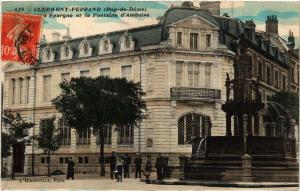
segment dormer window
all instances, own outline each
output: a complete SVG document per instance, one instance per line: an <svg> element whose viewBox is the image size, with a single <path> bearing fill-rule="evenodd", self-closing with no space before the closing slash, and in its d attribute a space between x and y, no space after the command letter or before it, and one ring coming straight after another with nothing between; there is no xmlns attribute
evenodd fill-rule
<svg viewBox="0 0 300 191"><path fill-rule="evenodd" d="M42 51L42 62L46 63L47 62L53 62L54 60L54 55L50 47L51 46L49 46L45 47Z"/></svg>
<svg viewBox="0 0 300 191"><path fill-rule="evenodd" d="M190 49L193 50L197 50L198 48L198 33L190 33Z"/></svg>
<svg viewBox="0 0 300 191"><path fill-rule="evenodd" d="M91 56L92 52L92 48L90 47L89 43L85 38L79 45L78 50L79 48L79 55L80 59L82 57L86 57Z"/></svg>
<svg viewBox="0 0 300 191"><path fill-rule="evenodd" d="M177 32L177 45L182 45L182 32Z"/></svg>
<svg viewBox="0 0 300 191"><path fill-rule="evenodd" d="M105 34L102 39L99 42L99 50L98 54L100 55L103 54L107 54L112 53L113 45L110 40Z"/></svg>
<svg viewBox="0 0 300 191"><path fill-rule="evenodd" d="M135 41L134 43L133 39L130 34L129 35L127 31L126 33L121 36L119 40L120 45L120 49L121 53L123 51L129 51L134 50Z"/></svg>
<svg viewBox="0 0 300 191"><path fill-rule="evenodd" d="M73 55L73 52L70 47L66 42L64 45L63 44L60 50L60 60L63 60L72 59Z"/></svg>

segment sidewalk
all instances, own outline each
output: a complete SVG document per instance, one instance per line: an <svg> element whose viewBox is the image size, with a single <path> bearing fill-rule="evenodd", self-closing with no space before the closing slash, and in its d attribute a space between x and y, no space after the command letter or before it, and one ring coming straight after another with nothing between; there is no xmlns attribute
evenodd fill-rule
<svg viewBox="0 0 300 191"><path fill-rule="evenodd" d="M186 180L170 179L166 179L161 181L156 180L152 180L151 179L150 184L169 185L194 185L203 186L222 187L229 187L248 188L263 188L282 187L298 187L300 183L288 182L239 182L219 181L211 181L191 180ZM145 179L141 179L141 181L145 182Z"/></svg>
<svg viewBox="0 0 300 191"><path fill-rule="evenodd" d="M131 178L127 179L123 179L123 182L116 182L116 180L112 180L108 177L101 177L97 174L75 174L75 180L66 180L64 175L57 175L49 177L45 176L41 176L29 177L31 176L16 177L16 180L11 180L8 178L2 179L1 184L1 190L16 189L28 189L32 191L34 190L49 189L76 189L111 190L149 190L153 191L160 190L196 190L207 191L218 190L243 191L256 190L263 191L297 191L298 189L297 184L280 184L281 187L275 187L279 185L272 184L274 187L271 187L270 183L259 183L259 186L257 185L251 187L247 186L243 186L242 184L238 183L211 182L188 181L182 182L178 180L174 179L170 179L159 182L153 179L156 177L151 177L152 179L151 184L145 184L144 179L137 179Z"/></svg>

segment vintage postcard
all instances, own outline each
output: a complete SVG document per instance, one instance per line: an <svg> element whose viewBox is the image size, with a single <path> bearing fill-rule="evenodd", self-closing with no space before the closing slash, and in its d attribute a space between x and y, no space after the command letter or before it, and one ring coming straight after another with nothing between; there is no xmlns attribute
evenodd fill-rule
<svg viewBox="0 0 300 191"><path fill-rule="evenodd" d="M298 190L299 174L298 156L299 146L299 42L300 1L192 1L1 1L1 190L27 189L32 190L56 189L79 190L272 190Z"/></svg>

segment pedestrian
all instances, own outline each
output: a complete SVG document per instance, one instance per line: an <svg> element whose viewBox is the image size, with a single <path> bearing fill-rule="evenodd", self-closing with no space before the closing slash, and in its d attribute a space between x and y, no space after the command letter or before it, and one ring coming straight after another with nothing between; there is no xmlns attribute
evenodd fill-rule
<svg viewBox="0 0 300 191"><path fill-rule="evenodd" d="M120 157L118 157L117 166L117 172L118 170L117 175L117 182L122 182L123 171L124 163L123 159Z"/></svg>
<svg viewBox="0 0 300 191"><path fill-rule="evenodd" d="M75 164L71 158L69 158L67 164L67 181L69 178L73 178L71 179L74 180L74 168Z"/></svg>
<svg viewBox="0 0 300 191"><path fill-rule="evenodd" d="M130 177L129 173L130 175L129 171L130 173L129 166L131 163L131 156L130 158L126 152L124 159L123 157L124 165L124 178L129 178Z"/></svg>
<svg viewBox="0 0 300 191"><path fill-rule="evenodd" d="M142 158L141 158L139 153L137 153L137 155L134 161L135 167L135 178L139 177L140 179L141 177L141 170Z"/></svg>
<svg viewBox="0 0 300 191"><path fill-rule="evenodd" d="M149 184L150 183L150 179L149 178L152 170L152 166L151 157L150 155L147 155L146 166L145 164L145 169L146 183Z"/></svg>
<svg viewBox="0 0 300 191"><path fill-rule="evenodd" d="M164 161L163 156L162 158L161 154L158 154L158 157L156 158L155 167L157 171L157 178L158 180L162 180L163 176L162 178L163 173Z"/></svg>
<svg viewBox="0 0 300 191"><path fill-rule="evenodd" d="M113 150L111 157L110 158L110 167L111 175L111 179L114 179L114 174L116 170L116 162L117 164L115 153Z"/></svg>

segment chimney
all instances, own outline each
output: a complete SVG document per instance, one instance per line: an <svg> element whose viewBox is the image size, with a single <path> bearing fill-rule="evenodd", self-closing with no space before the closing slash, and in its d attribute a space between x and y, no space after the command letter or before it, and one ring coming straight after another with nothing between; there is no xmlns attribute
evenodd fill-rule
<svg viewBox="0 0 300 191"><path fill-rule="evenodd" d="M201 1L199 5L200 5L200 8L208 11L212 14L215 15L220 15L220 1Z"/></svg>
<svg viewBox="0 0 300 191"><path fill-rule="evenodd" d="M278 34L278 23L277 16L275 15L270 15L272 16L267 16L267 19L265 23L266 25L266 31L267 33L271 33Z"/></svg>
<svg viewBox="0 0 300 191"><path fill-rule="evenodd" d="M290 29L289 34L288 41L287 45L291 51L292 50L295 48L295 39L293 35L293 31L292 33Z"/></svg>
<svg viewBox="0 0 300 191"><path fill-rule="evenodd" d="M60 33L55 31L55 32L52 33L52 42L56 42L61 40L60 39L61 34Z"/></svg>
<svg viewBox="0 0 300 191"><path fill-rule="evenodd" d="M62 36L62 40L67 41L73 38L70 36L69 25L68 23L67 32L66 30L66 35Z"/></svg>

